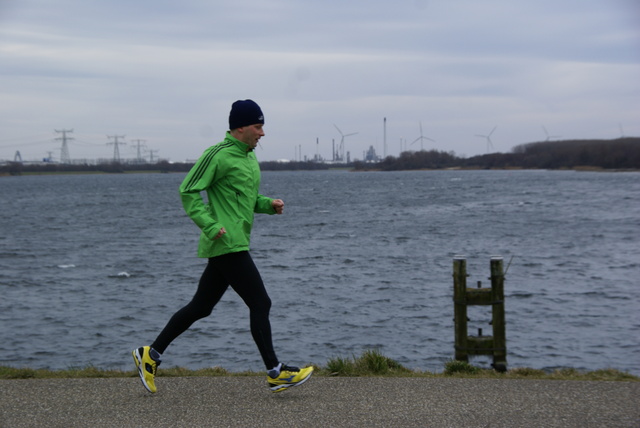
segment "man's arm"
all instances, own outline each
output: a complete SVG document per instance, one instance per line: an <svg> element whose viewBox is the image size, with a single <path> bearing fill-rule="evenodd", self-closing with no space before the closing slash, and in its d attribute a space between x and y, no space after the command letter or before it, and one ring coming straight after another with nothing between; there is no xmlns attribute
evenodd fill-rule
<svg viewBox="0 0 640 428"><path fill-rule="evenodd" d="M183 207L186 213L205 234L210 239L217 239L225 233L224 228L214 219L204 203L200 193L208 188L215 178L217 168L213 158L207 150L200 158L192 168L183 181L179 190Z"/></svg>

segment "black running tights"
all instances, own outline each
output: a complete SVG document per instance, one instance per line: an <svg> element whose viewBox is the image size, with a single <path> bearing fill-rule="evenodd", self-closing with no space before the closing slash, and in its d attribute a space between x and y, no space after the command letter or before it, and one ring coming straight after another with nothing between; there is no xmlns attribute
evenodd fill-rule
<svg viewBox="0 0 640 428"><path fill-rule="evenodd" d="M172 341L185 331L197 320L209 316L214 308L230 285L243 300L250 310L250 327L252 335L267 369L271 369L279 364L273 348L269 313L271 306L271 301L267 293L260 275L248 251L227 254L210 259L201 277L196 293L190 302L174 314L165 327L151 346L157 351L162 354Z"/></svg>

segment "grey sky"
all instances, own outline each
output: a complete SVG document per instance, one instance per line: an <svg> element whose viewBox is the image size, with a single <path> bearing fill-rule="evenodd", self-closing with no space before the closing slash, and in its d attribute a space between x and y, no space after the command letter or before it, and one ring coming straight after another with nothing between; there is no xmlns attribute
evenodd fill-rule
<svg viewBox="0 0 640 428"><path fill-rule="evenodd" d="M206 147L223 139L231 103L237 99L253 98L264 110L266 136L257 152L261 160L292 159L301 145L303 156L331 157L332 140L341 141L336 125L345 133L359 133L346 139L346 149L357 159L371 145L383 155L383 118L387 118L387 154L397 156L401 149L420 150L420 121L423 128L424 148L450 151L468 156L487 152L487 142L481 137L497 127L491 138L495 151L507 152L517 144L545 140L548 136L565 138L613 138L640 134L640 2L633 0L552 0L526 1L486 0L329 1L321 2L216 0L146 1L0 0L0 159L13 159L16 149L28 160L40 159L50 152L59 160L61 146L53 129L75 129L69 147L71 158L111 158L113 150L106 135L125 135L128 146L120 148L121 157L135 157L131 141L141 139L160 156L175 161L197 158Z"/></svg>

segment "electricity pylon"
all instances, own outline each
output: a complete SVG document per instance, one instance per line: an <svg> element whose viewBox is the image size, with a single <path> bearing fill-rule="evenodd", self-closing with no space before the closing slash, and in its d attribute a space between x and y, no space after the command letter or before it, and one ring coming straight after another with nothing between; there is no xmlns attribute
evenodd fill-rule
<svg viewBox="0 0 640 428"><path fill-rule="evenodd" d="M69 130L62 130L53 130L57 133L62 133L62 137L57 138L54 140L62 140L61 154L60 159L60 164L70 164L71 162L68 148L67 141L74 139L68 136L65 134L73 132L73 129Z"/></svg>
<svg viewBox="0 0 640 428"><path fill-rule="evenodd" d="M120 138L124 139L126 137L124 135L120 136L116 135L114 136L107 136L107 138L112 139L114 139L114 142L107 143L107 145L114 145L114 157L113 159L114 163L119 163L120 161L119 145L122 144L126 144L126 143L118 141L119 137Z"/></svg>

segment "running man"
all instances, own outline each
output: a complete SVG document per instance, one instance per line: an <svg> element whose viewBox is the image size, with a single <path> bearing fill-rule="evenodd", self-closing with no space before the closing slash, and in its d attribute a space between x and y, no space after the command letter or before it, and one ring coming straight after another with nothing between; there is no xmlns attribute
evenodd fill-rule
<svg viewBox="0 0 640 428"><path fill-rule="evenodd" d="M187 214L201 230L197 256L208 259L208 263L201 277L195 294L191 301L172 316L165 327L151 345L140 347L132 351L133 357L143 384L149 392L156 393L155 376L163 354L172 341L185 331L196 321L209 315L229 286L241 297L250 310L250 330L267 370L267 382L271 391L278 392L303 383L312 375L313 367L300 368L284 365L279 361L273 348L271 327L269 317L271 302L259 273L249 253L250 235L253 223L254 213L283 214L284 202L280 199L272 199L259 194L260 172L254 150L264 133L264 116L258 104L251 100L240 100L233 103L229 118L229 129L223 141L207 149L186 176L179 189L183 206ZM208 202L204 202L201 196L202 191L206 192Z"/></svg>

